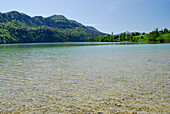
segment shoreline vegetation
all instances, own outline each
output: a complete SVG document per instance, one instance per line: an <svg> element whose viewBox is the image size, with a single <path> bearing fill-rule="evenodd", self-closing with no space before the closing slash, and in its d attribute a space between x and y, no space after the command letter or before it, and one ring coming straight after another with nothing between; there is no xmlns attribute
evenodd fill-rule
<svg viewBox="0 0 170 114"><path fill-rule="evenodd" d="M166 28L163 29L159 31L158 29L157 29L147 34L145 32L141 33L137 32L127 33L124 32L119 35L108 34L104 36L98 35L100 36L94 37L90 37L88 38L88 42L139 42L154 43L170 43L170 30L169 30Z"/></svg>

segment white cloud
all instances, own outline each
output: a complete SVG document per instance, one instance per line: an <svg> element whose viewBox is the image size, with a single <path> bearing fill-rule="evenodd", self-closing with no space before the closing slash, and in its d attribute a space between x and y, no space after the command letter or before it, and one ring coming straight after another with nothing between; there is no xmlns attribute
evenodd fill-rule
<svg viewBox="0 0 170 114"><path fill-rule="evenodd" d="M127 2L127 0L112 0L112 1L108 3L108 9L107 7L108 11L111 11L118 8L123 4Z"/></svg>

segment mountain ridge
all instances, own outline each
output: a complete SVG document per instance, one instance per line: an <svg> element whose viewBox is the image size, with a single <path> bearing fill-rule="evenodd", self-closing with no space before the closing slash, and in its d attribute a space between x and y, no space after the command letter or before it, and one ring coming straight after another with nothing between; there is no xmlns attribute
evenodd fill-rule
<svg viewBox="0 0 170 114"><path fill-rule="evenodd" d="M60 15L54 15L47 17L38 16L34 16L32 17L24 13L21 13L17 11L9 11L11 12L4 13L0 13L0 43L9 43L36 42L40 42L59 41L87 41L88 37L94 37L100 35L104 35L106 34L99 31L93 27L86 26L74 20L70 20L65 17L66 16ZM7 32L4 34L3 30ZM25 35L21 33L24 31ZM31 32L35 32L37 34L35 34ZM42 32L37 32L39 31L44 31ZM52 35L49 34L50 31Z"/></svg>

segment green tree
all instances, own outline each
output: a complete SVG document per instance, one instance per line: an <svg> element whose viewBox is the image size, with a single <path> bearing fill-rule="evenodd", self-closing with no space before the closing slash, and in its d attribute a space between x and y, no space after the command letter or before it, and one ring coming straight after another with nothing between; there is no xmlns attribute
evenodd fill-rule
<svg viewBox="0 0 170 114"><path fill-rule="evenodd" d="M149 33L148 37L148 41L156 41L156 38L160 36L160 34L157 28L156 30Z"/></svg>
<svg viewBox="0 0 170 114"><path fill-rule="evenodd" d="M88 40L89 42L93 42L94 40L94 38L93 37L89 37Z"/></svg>
<svg viewBox="0 0 170 114"><path fill-rule="evenodd" d="M128 41L132 41L132 36L129 34L128 33L125 37L125 40Z"/></svg>
<svg viewBox="0 0 170 114"><path fill-rule="evenodd" d="M110 36L110 42L114 42L114 36Z"/></svg>
<svg viewBox="0 0 170 114"><path fill-rule="evenodd" d="M121 33L119 37L120 42L121 41L124 41L125 39L125 37L126 33L124 32L125 33Z"/></svg>
<svg viewBox="0 0 170 114"><path fill-rule="evenodd" d="M163 43L165 40L162 36L158 38L158 41L160 41L160 43Z"/></svg>
<svg viewBox="0 0 170 114"><path fill-rule="evenodd" d="M135 32L135 34L136 36L141 35L139 32Z"/></svg>
<svg viewBox="0 0 170 114"><path fill-rule="evenodd" d="M110 42L111 38L109 34L107 34L104 38L104 42Z"/></svg>
<svg viewBox="0 0 170 114"><path fill-rule="evenodd" d="M136 36L136 35L133 31L132 36Z"/></svg>
<svg viewBox="0 0 170 114"><path fill-rule="evenodd" d="M145 32L143 32L142 35L145 35Z"/></svg>
<svg viewBox="0 0 170 114"><path fill-rule="evenodd" d="M164 34L168 33L168 29L166 27L163 32Z"/></svg>

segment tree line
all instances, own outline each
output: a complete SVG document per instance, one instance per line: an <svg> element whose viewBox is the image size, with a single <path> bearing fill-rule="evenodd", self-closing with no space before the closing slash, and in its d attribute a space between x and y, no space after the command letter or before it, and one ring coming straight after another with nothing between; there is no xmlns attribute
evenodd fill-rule
<svg viewBox="0 0 170 114"><path fill-rule="evenodd" d="M154 30L151 32L147 34L145 32L141 33L137 32L133 32L130 34L125 32L121 33L119 34L121 35L113 35L113 32L112 34L108 34L103 36L100 35L96 37L89 37L88 40L90 42L119 42L126 41L130 42L145 41L157 41L164 42L165 40L164 36L162 35L166 34L170 33L170 31L170 30L169 30L166 28L163 29L159 31L157 30L159 29ZM167 38L169 38L170 41L170 37ZM170 34L168 35L170 36L170 35Z"/></svg>

